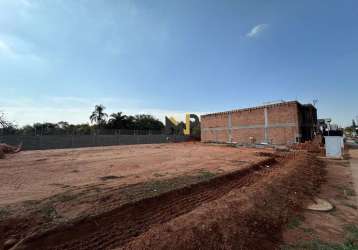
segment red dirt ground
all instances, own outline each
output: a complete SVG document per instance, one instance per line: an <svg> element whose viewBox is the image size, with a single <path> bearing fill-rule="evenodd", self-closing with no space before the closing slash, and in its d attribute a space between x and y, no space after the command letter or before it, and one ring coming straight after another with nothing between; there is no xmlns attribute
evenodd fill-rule
<svg viewBox="0 0 358 250"><path fill-rule="evenodd" d="M281 240L281 229L293 213L301 210L301 206L316 192L321 180L321 163L307 155L299 155L293 158L276 159L277 163L248 175L235 182L239 185L215 200L209 202L188 213L184 214L164 223L153 225L150 229L119 248L120 249L276 249L278 244Z"/></svg>
<svg viewBox="0 0 358 250"><path fill-rule="evenodd" d="M341 244L345 242L347 234L346 227L350 225L358 225L358 207L356 193L354 190L351 167L348 160L342 160L324 159L327 163L326 172L327 170L326 181L323 183L317 196L329 201L335 208L329 212L321 212L305 210L303 214L299 214L294 217L297 222L288 227L287 227L283 234L283 241L284 245L298 248L297 246L304 243L306 244L310 244L310 242L320 242L330 244Z"/></svg>
<svg viewBox="0 0 358 250"><path fill-rule="evenodd" d="M7 155L6 159L0 160L0 205L6 205L18 202L31 200L31 201L43 199L66 191L87 188L99 188L122 187L156 179L169 179L179 176L191 174L196 174L201 171L209 171L213 173L221 173L230 172L265 159L265 157L257 155L258 150L252 149L240 149L224 146L215 146L196 143L180 143L178 144L164 144L136 145L90 148L56 150L26 151L13 155Z"/></svg>
<svg viewBox="0 0 358 250"><path fill-rule="evenodd" d="M302 204L316 192L323 174L320 161L316 160L314 156L301 153L274 153L269 150L241 149L224 146L205 145L198 143L183 143L185 144L127 146L93 149L41 151L21 153L18 158L8 158L0 168L5 173L14 181L20 178L21 185L13 185L11 181L4 180L15 199L5 194L6 200L0 211L0 227L3 231L2 240L6 249L15 244L12 249L205 249L274 249L281 241L281 233L282 227L296 211L301 211ZM15 169L15 177L11 177L11 166ZM25 192L27 188L31 188L31 193ZM29 197L36 200L25 201ZM36 181L31 182L30 175Z"/></svg>

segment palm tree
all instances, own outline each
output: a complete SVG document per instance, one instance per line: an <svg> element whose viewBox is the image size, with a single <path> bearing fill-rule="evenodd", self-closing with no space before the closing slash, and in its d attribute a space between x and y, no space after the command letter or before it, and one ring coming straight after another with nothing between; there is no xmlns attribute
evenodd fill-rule
<svg viewBox="0 0 358 250"><path fill-rule="evenodd" d="M126 115L122 115L122 112L116 112L118 113L113 113L109 116L111 117L109 120L108 124L110 128L115 129L121 129L126 128L127 122L127 117Z"/></svg>
<svg viewBox="0 0 358 250"><path fill-rule="evenodd" d="M96 122L99 127L105 123L105 119L109 116L105 113L104 114L105 107L102 105L97 105L96 104L95 109L92 113L90 117L90 121L93 123L94 122Z"/></svg>

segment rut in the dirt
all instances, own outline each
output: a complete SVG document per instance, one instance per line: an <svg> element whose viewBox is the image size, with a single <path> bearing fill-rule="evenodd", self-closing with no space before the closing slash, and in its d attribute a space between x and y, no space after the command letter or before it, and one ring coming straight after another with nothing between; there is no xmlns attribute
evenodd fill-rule
<svg viewBox="0 0 358 250"><path fill-rule="evenodd" d="M130 204L125 205L109 212L93 217L87 218L69 225L59 227L42 234L33 236L22 242L17 249L110 249L122 246L130 241L130 240L148 230L151 225L164 223L193 210L202 204L208 202L218 199L233 189L249 185L253 182L253 179L258 177L254 174L269 171L273 166L276 161L273 157L255 165L226 175L220 176L208 182L204 182L180 189L172 191L156 197L146 199ZM269 164L271 168L265 168Z"/></svg>

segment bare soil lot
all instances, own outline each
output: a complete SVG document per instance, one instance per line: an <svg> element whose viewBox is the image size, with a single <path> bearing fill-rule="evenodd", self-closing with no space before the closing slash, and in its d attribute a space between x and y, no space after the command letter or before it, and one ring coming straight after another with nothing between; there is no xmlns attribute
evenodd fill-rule
<svg viewBox="0 0 358 250"><path fill-rule="evenodd" d="M194 175L202 172L221 173L233 171L266 158L257 154L258 150L252 149L238 149L225 146L215 146L196 143L178 143L176 144L154 144L88 148L56 150L27 151L12 155L7 155L6 159L0 161L0 205L29 200L39 200L68 190L81 189L91 187L105 188L112 187L121 187L155 179L168 179L189 174Z"/></svg>
<svg viewBox="0 0 358 250"><path fill-rule="evenodd" d="M294 214L302 211L302 207L316 193L323 178L322 162L312 155L301 152L274 152L268 149L236 148L227 146L209 145L198 143L182 143L176 144L121 146L115 147L24 152L18 155L13 155L0 162L0 181L2 185L0 211L0 229L4 232L0 241L6 249L189 249L276 249L282 241L282 228Z"/></svg>
<svg viewBox="0 0 358 250"><path fill-rule="evenodd" d="M292 216L283 234L283 244L282 249L288 250L301 249L308 249L313 250L324 249L349 250L358 249L358 215L357 192L354 187L354 181L352 178L352 170L358 166L352 166L352 159L358 161L358 149L350 150L345 160L324 159L327 163L325 181L321 186L320 191L317 195L322 198L327 200L333 204L334 210L327 212L321 212L306 210L302 213Z"/></svg>

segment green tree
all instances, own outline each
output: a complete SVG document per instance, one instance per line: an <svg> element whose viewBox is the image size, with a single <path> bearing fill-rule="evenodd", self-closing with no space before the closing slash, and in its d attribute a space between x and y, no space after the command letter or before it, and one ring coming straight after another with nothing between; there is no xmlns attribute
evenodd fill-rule
<svg viewBox="0 0 358 250"><path fill-rule="evenodd" d="M21 134L28 135L33 135L35 134L35 130L33 126L29 125L25 125L27 126L22 127L20 131Z"/></svg>
<svg viewBox="0 0 358 250"><path fill-rule="evenodd" d="M102 105L97 105L96 104L95 109L92 113L90 117L90 120L93 124L94 122L99 126L97 127L101 127L106 124L106 119L108 116L104 111L106 108Z"/></svg>
<svg viewBox="0 0 358 250"><path fill-rule="evenodd" d="M80 125L75 125L76 127L76 132L79 134L88 135L92 133L92 127L88 124L78 124Z"/></svg>
<svg viewBox="0 0 358 250"><path fill-rule="evenodd" d="M125 129L134 130L136 128L135 121L135 117L131 115L127 116L126 120L126 124Z"/></svg>
<svg viewBox="0 0 358 250"><path fill-rule="evenodd" d="M58 127L61 129L65 130L69 127L69 123L65 121L61 121L57 123Z"/></svg>
<svg viewBox="0 0 358 250"><path fill-rule="evenodd" d="M11 122L7 120L3 112L0 111L0 133L3 134L16 134L18 131L18 129L16 125Z"/></svg>
<svg viewBox="0 0 358 250"><path fill-rule="evenodd" d="M122 114L122 112L118 112L116 113L112 113L108 122L107 127L110 129L126 129L127 127L127 116Z"/></svg>
<svg viewBox="0 0 358 250"><path fill-rule="evenodd" d="M0 127L3 128L9 127L12 126L11 122L8 121L5 117L4 113L0 111Z"/></svg>
<svg viewBox="0 0 358 250"><path fill-rule="evenodd" d="M136 130L161 130L164 128L164 124L159 120L155 118L151 115L144 114L134 115L134 126Z"/></svg>

